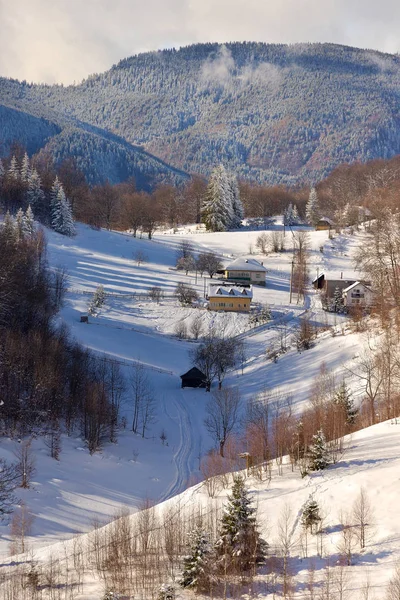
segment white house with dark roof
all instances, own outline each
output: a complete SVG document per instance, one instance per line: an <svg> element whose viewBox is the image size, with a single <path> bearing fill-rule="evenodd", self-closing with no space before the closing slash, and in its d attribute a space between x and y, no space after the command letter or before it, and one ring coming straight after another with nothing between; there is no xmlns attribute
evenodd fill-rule
<svg viewBox="0 0 400 600"><path fill-rule="evenodd" d="M244 287L213 284L210 284L208 291L209 310L218 311L248 312L250 308L253 295L252 287Z"/></svg>
<svg viewBox="0 0 400 600"><path fill-rule="evenodd" d="M224 278L230 281L244 283L248 283L265 286L266 284L266 274L267 270L265 266L257 260L250 258L245 258L239 257L224 267Z"/></svg>
<svg viewBox="0 0 400 600"><path fill-rule="evenodd" d="M342 295L343 303L349 310L353 307L363 307L367 308L372 306L374 302L374 298L375 294L364 282L357 281L342 290Z"/></svg>

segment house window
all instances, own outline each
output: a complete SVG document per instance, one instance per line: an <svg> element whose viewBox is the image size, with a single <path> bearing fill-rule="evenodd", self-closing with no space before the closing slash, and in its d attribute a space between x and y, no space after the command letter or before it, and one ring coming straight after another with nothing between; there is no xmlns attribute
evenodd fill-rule
<svg viewBox="0 0 400 600"><path fill-rule="evenodd" d="M260 273L256 273L256 277L258 280L261 276L261 274Z"/></svg>

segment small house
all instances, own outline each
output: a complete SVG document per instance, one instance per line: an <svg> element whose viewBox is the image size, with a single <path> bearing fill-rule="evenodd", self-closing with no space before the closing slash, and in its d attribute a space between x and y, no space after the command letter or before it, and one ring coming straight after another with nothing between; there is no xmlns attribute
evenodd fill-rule
<svg viewBox="0 0 400 600"><path fill-rule="evenodd" d="M253 292L251 286L247 287L220 285L210 284L208 292L209 310L218 311L243 312L249 312L253 295Z"/></svg>
<svg viewBox="0 0 400 600"><path fill-rule="evenodd" d="M352 308L357 307L367 308L372 306L374 302L374 293L365 283L357 281L342 290L342 297L344 306L348 309Z"/></svg>
<svg viewBox="0 0 400 600"><path fill-rule="evenodd" d="M315 228L318 231L322 230L326 230L330 231L335 225L333 221L329 218L328 217L324 217L320 219L317 221Z"/></svg>
<svg viewBox="0 0 400 600"><path fill-rule="evenodd" d="M249 283L264 286L266 285L266 274L267 270L262 263L254 259L248 258L237 258L226 266L224 272L224 278L230 281L244 283Z"/></svg>
<svg viewBox="0 0 400 600"><path fill-rule="evenodd" d="M355 275L351 278L348 279L343 277L343 272L332 272L328 274L321 272L312 282L314 289L321 291L325 300L328 301L334 299L337 289L341 293L347 288L358 281ZM371 286L369 281L362 281L361 283L367 286Z"/></svg>
<svg viewBox="0 0 400 600"><path fill-rule="evenodd" d="M183 388L187 387L196 388L206 388L206 376L196 367L192 367L189 371L179 377L181 377L181 387Z"/></svg>

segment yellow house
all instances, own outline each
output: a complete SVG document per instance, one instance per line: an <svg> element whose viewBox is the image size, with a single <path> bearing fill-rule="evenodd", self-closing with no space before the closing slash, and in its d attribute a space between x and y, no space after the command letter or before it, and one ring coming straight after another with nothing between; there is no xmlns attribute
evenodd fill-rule
<svg viewBox="0 0 400 600"><path fill-rule="evenodd" d="M224 278L231 281L255 284L265 286L266 284L266 274L267 270L263 265L263 264L256 260L251 258L238 258L226 266L224 270Z"/></svg>
<svg viewBox="0 0 400 600"><path fill-rule="evenodd" d="M218 311L223 311L246 312L250 311L250 307L253 293L251 288L242 288L233 286L215 285L210 285L208 294L209 306L208 305L209 310Z"/></svg>

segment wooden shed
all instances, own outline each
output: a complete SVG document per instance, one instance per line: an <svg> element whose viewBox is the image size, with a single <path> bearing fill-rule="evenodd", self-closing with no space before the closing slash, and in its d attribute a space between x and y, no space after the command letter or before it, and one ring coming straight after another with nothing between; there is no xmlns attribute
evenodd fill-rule
<svg viewBox="0 0 400 600"><path fill-rule="evenodd" d="M196 367L192 367L189 371L184 374L180 376L182 382L181 387L183 388L187 387L198 388L206 388L206 376Z"/></svg>
<svg viewBox="0 0 400 600"><path fill-rule="evenodd" d="M335 225L333 221L331 219L327 217L323 217L316 223L316 227L314 228L318 231L323 230L328 230L330 231Z"/></svg>

